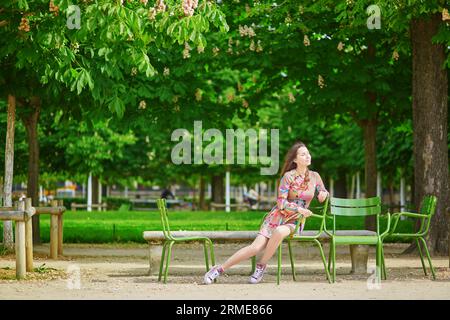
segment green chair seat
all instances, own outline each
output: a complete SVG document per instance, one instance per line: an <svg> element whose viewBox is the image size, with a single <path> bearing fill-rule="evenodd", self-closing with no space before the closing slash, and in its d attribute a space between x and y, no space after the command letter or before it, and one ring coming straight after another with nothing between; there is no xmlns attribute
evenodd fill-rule
<svg viewBox="0 0 450 320"><path fill-rule="evenodd" d="M292 236L292 239L294 239L298 241L310 241L313 239L325 240L330 239L330 237L325 231L315 230L309 230L301 232L301 235L296 234ZM378 234L374 231L366 230L337 230L336 232L336 236L375 236Z"/></svg>
<svg viewBox="0 0 450 320"><path fill-rule="evenodd" d="M377 236L377 232L376 231L366 230L336 230L335 234L337 237L344 236L365 237L368 236Z"/></svg>
<svg viewBox="0 0 450 320"><path fill-rule="evenodd" d="M376 245L380 240L378 236L335 236L333 241L337 244L351 244L370 245Z"/></svg>

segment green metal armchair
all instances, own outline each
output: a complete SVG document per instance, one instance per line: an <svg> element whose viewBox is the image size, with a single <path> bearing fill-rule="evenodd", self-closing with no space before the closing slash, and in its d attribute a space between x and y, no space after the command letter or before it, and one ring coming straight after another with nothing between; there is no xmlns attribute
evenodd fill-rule
<svg viewBox="0 0 450 320"><path fill-rule="evenodd" d="M289 236L285 239L288 245L293 280L296 281L296 276L294 258L292 251L292 242L312 242L318 246L324 266L325 271L327 279L331 284L331 279L327 265L321 242L320 243L319 238L323 233L326 220L329 201L329 197L321 204L311 205L309 209L313 212L321 212L321 214L314 213L309 217L313 219L318 219L320 222L320 226L318 230L304 231L300 234L298 234L298 230L301 226L301 222L302 216L299 217L294 233ZM281 257L282 249L280 245L278 249L278 263L277 284L279 284L281 276Z"/></svg>
<svg viewBox="0 0 450 320"><path fill-rule="evenodd" d="M165 263L164 278L164 283L166 283L168 274L168 269L171 257L172 251L172 247L175 243L179 243L193 241L199 241L203 242L205 260L206 268L206 272L209 268L208 248L209 246L212 265L215 265L215 260L213 244L209 238L205 237L176 237L172 236L170 229L169 223L168 214L166 203L166 199L157 199L157 205L159 209L160 213L164 238L162 253L161 257L159 273L158 277L158 281L161 281L163 269Z"/></svg>
<svg viewBox="0 0 450 320"><path fill-rule="evenodd" d="M379 197L363 199L344 199L331 197L330 202L330 211L333 221L333 231L327 231L326 224L324 230L330 237L330 256L328 262L328 267L329 271L332 276L332 281L334 284L336 277L336 245L351 245L355 244L370 245L376 245L376 277L381 279L381 275L385 273L383 269L383 245L382 240L389 230L390 226L390 214L387 212L387 229L382 233L380 233L380 227L379 218L381 211L381 201ZM347 229L344 236L336 228L336 217L370 216L376 215L376 226L377 230L372 232L366 230L363 232L357 232L361 230L350 230L355 232L350 235ZM332 265L332 274L330 268Z"/></svg>
<svg viewBox="0 0 450 320"><path fill-rule="evenodd" d="M392 228L387 235L391 240L398 239L414 239L416 243L419 253L422 265L423 270L425 275L427 275L426 268L420 244L420 241L423 245L426 253L433 279L436 279L435 275L435 271L433 267L429 251L426 243L425 238L428 233L432 216L435 214L436 208L437 198L432 195L427 195L423 198L419 213L404 212L396 213L392 215L393 220L393 224ZM420 219L420 225L419 230L415 233L402 233L396 232L397 226L399 221L402 216L416 219ZM385 272L385 268L383 265L383 269Z"/></svg>

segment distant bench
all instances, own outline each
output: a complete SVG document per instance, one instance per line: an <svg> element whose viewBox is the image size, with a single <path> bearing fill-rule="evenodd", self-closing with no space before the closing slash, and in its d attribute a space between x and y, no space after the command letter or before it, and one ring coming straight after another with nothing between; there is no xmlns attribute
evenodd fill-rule
<svg viewBox="0 0 450 320"><path fill-rule="evenodd" d="M214 241L226 242L247 241L253 241L256 237L259 231L255 230L256 231L172 231L171 234L174 237L191 237L196 236L207 237ZM350 245L350 251L352 258L352 272L362 272L367 269L368 245ZM151 274L151 262L152 258L151 251L152 245L161 244L165 238L162 231L143 231L143 238L149 243L149 274ZM336 232L336 234L342 236L377 236L376 232L367 230L341 230ZM306 230L302 232L302 236L315 236L318 232L314 230ZM329 241L329 236L324 232L318 238L322 241ZM360 248L364 250L357 250Z"/></svg>
<svg viewBox="0 0 450 320"><path fill-rule="evenodd" d="M88 207L88 205L87 204L83 204L77 203L72 202L71 205L71 209L72 211L76 211L77 208L83 208L87 209ZM90 207L92 208L96 208L100 210L98 211L106 211L107 207L107 204L105 203L101 203L103 204L91 204Z"/></svg>
<svg viewBox="0 0 450 320"><path fill-rule="evenodd" d="M243 208L249 210L251 209L251 206L247 203L238 203L236 204L229 204L230 209L232 208L236 208L236 210L239 210L241 208ZM227 205L222 203L220 203L210 202L211 210L215 211L218 209L226 209Z"/></svg>
<svg viewBox="0 0 450 320"><path fill-rule="evenodd" d="M157 210L156 199L131 199L130 201L132 206L132 210L136 211L140 211ZM181 206L185 204L186 203L182 200L176 199L166 199L167 207L169 208L176 205ZM150 206L145 207L139 206L135 206L137 205L152 205Z"/></svg>

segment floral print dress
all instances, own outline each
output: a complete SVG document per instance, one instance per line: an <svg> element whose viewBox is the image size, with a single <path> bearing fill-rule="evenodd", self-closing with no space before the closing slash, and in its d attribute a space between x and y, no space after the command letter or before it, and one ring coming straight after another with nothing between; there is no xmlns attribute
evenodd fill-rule
<svg viewBox="0 0 450 320"><path fill-rule="evenodd" d="M294 232L296 225L298 222L297 218L299 214L299 208L308 208L310 203L316 192L324 191L328 192L325 188L321 178L317 172L309 171L309 181L306 187L301 185L305 179L294 170L286 172L281 179L278 190L277 204L273 207L262 223L259 233L265 237L270 238L274 230L281 225L285 225L291 228L291 233Z"/></svg>

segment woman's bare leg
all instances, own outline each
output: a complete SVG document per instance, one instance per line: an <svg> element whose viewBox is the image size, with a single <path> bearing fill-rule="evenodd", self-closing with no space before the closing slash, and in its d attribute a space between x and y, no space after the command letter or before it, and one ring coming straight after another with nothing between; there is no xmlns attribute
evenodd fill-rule
<svg viewBox="0 0 450 320"><path fill-rule="evenodd" d="M278 226L273 232L272 235L267 244L264 253L259 262L260 264L264 264L265 265L273 255L282 241L287 236L291 233L291 228L287 226L283 225L280 225L282 226Z"/></svg>
<svg viewBox="0 0 450 320"><path fill-rule="evenodd" d="M269 239L261 235L258 235L251 245L242 248L235 253L223 264L221 266L224 270L228 269L234 265L240 262L256 255L263 249L265 248L267 243Z"/></svg>

